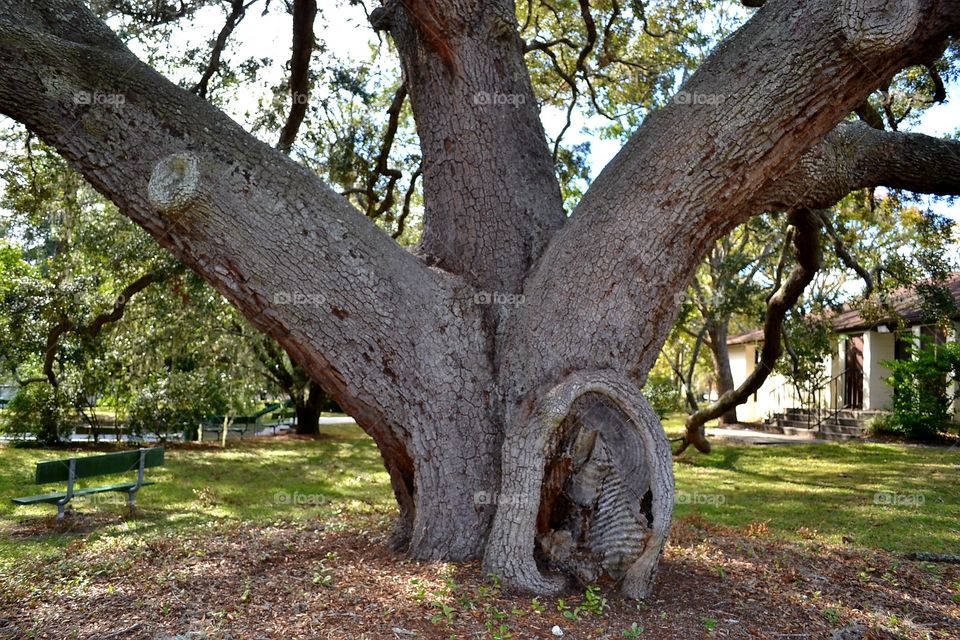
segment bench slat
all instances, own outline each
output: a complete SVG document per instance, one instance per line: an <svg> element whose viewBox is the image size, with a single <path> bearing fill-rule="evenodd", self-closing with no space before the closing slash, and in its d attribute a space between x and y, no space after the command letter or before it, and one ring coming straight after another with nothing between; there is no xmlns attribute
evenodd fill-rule
<svg viewBox="0 0 960 640"><path fill-rule="evenodd" d="M11 500L18 505L25 505L45 503L54 503L66 497L67 492L52 493L14 498ZM74 490L74 497L107 492L124 492L137 485L135 483L123 483L119 484L79 489ZM156 484L155 482L149 481L145 481L140 486L146 486Z"/></svg>
<svg viewBox="0 0 960 640"><path fill-rule="evenodd" d="M136 450L80 458L76 458L75 469L75 477L79 479L133 471L139 468L140 452ZM36 484L46 484L56 482L66 482L69 477L69 460L57 460L38 463L36 467ZM144 468L163 466L164 456L164 449L160 447L146 449Z"/></svg>

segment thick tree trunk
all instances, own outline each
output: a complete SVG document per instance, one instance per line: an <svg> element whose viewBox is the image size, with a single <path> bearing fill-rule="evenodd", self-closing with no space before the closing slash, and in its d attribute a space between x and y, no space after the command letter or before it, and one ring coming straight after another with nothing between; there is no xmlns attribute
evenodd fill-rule
<svg viewBox="0 0 960 640"><path fill-rule="evenodd" d="M895 71L917 59L928 60L960 23L960 9L955 1L771 0L682 88L688 95L711 98L675 102L649 118L566 220L525 65L511 2L388 0L370 18L396 40L421 141L426 209L420 256L407 253L306 169L254 139L202 99L181 90L138 61L80 0L0 0L0 108L57 148L93 185L187 265L205 277L259 328L273 337L373 437L383 457L400 510L394 542L416 559L482 559L512 587L554 592L568 576L587 583L606 573L634 598L648 595L670 525L673 500L672 456L659 422L639 390L677 314L677 299L699 260L720 234L791 192L798 160ZM800 174L825 191L836 189L827 155L816 149ZM866 160L864 171L844 176L845 184L880 177ZM945 179L931 188L956 189L956 180ZM913 138L907 148L928 148Z"/></svg>
<svg viewBox="0 0 960 640"><path fill-rule="evenodd" d="M730 362L729 351L727 344L728 326L725 321L710 323L708 328L709 340L709 346L714 364L717 386L718 398L734 390L735 388ZM718 418L720 423L730 425L739 423L735 404Z"/></svg>

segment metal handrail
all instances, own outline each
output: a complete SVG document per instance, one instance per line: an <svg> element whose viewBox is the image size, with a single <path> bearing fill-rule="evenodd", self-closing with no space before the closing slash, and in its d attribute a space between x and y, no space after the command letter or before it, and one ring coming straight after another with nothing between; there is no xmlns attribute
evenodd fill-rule
<svg viewBox="0 0 960 640"><path fill-rule="evenodd" d="M819 407L817 413L818 420L816 426L817 433L821 433L823 423L832 420L845 408L843 403L839 402L839 392L837 388L833 386L831 396L831 400L832 408L828 409L828 414L825 418L820 415ZM850 370L849 366L831 378L817 389L816 393L820 394L821 400L823 391L829 386L836 385L841 378L845 377ZM818 401L818 405L823 403Z"/></svg>
<svg viewBox="0 0 960 640"><path fill-rule="evenodd" d="M800 394L800 409L806 413L807 428L815 429L818 433L822 432L822 425L837 416L845 408L840 399L839 381L850 372L849 367L830 378L814 389L810 397L814 400L813 404L804 401L803 394ZM781 414L785 414L790 409L784 406L783 397L785 387L796 387L791 381L786 381L773 390L772 394ZM832 390L829 406L824 408L823 395L827 389ZM813 425L813 414L816 410L816 423Z"/></svg>

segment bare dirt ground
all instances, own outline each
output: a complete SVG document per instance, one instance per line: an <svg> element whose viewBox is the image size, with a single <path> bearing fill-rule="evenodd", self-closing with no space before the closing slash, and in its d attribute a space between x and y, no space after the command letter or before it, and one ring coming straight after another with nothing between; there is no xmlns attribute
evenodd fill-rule
<svg viewBox="0 0 960 640"><path fill-rule="evenodd" d="M154 537L133 548L110 548L76 539L68 557L43 567L19 565L0 579L0 638L171 639L555 638L592 639L784 638L960 639L960 566L915 562L889 553L817 544L814 540L793 544L772 540L761 523L746 530L723 529L693 518L676 522L653 599L643 604L622 600L610 586L601 586L595 598L585 599L582 591L562 599L506 594L484 578L478 565L423 564L408 561L386 549L387 531L382 522L371 521L367 529L332 530L320 524L209 528L176 537Z"/></svg>

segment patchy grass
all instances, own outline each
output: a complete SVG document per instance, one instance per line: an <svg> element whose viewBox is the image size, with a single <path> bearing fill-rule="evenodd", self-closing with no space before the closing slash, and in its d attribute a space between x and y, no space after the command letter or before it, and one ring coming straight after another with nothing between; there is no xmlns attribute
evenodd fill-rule
<svg viewBox="0 0 960 640"><path fill-rule="evenodd" d="M300 520L318 515L344 517L369 513L385 517L395 510L388 477L374 443L354 426L323 426L324 438L264 438L231 444L224 450L215 445L167 445L165 466L147 470L147 478L159 484L143 488L138 496L139 518L127 520L123 494L99 494L72 500L73 510L97 525L94 531L56 531L51 527L56 508L50 505L18 507L9 501L13 497L64 489L58 485L38 486L32 483L35 463L112 449L110 445L47 449L0 447L0 569L16 558L50 559L59 556L78 536L100 538L122 544L125 540L142 536L175 535L178 531L213 524ZM86 484L93 486L107 482L107 478L91 478Z"/></svg>
<svg viewBox="0 0 960 640"><path fill-rule="evenodd" d="M138 519L127 519L122 501L76 499L74 519L58 531L51 506L13 507L8 498L38 492L32 481L35 462L93 453L92 447L47 450L0 447L0 633L5 624L39 631L55 629L58 620L70 620L83 638L129 628L128 637L160 637L190 629L211 637L403 637L403 630L417 630L419 637L547 637L557 623L572 637L771 637L771 632L819 635L853 621L896 630L900 637L960 638L960 571L953 566L908 562L890 552L922 551L956 553L960 532L960 487L956 482L960 451L888 444L822 444L779 446L743 446L718 443L710 457L688 452L675 465L678 491L677 522L655 602L638 606L602 589L558 599L509 598L485 582L477 565L412 564L387 551L388 523L396 509L376 446L354 426L325 426L323 439L269 438L233 443L224 451L213 445L168 447L166 466L147 473L160 484L143 489ZM93 608L116 611L116 617L89 619Z"/></svg>
<svg viewBox="0 0 960 640"><path fill-rule="evenodd" d="M712 454L685 453L675 464L678 496L676 513L681 516L696 515L714 523L740 528L761 527L784 539L802 539L903 552L922 551L957 554L960 537L960 485L957 481L960 449L865 443L828 443L782 446L743 446L716 443Z"/></svg>

